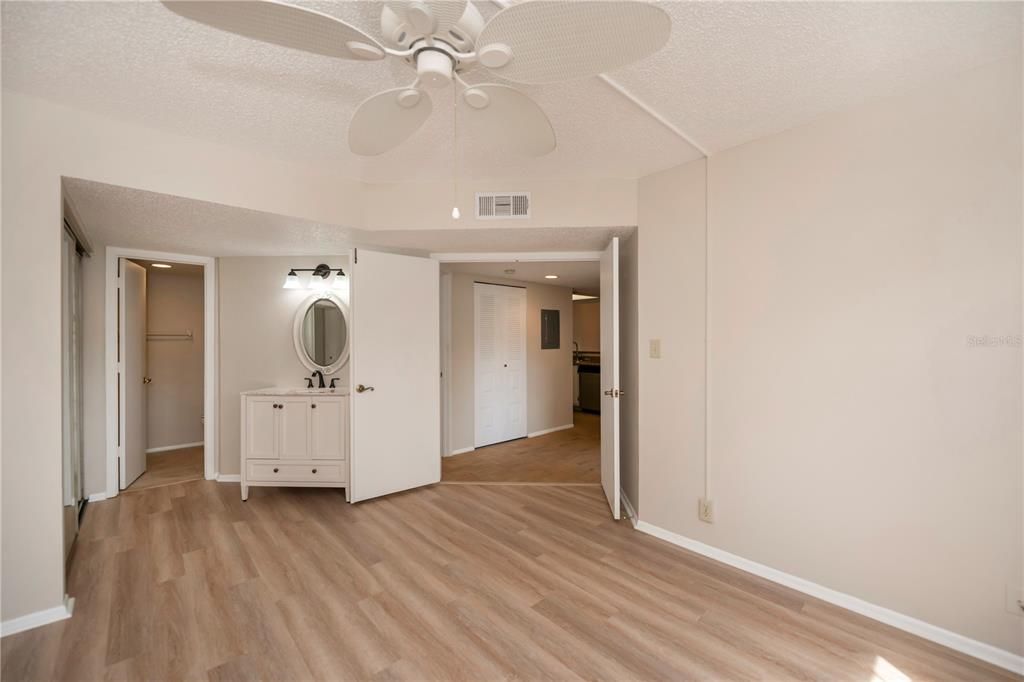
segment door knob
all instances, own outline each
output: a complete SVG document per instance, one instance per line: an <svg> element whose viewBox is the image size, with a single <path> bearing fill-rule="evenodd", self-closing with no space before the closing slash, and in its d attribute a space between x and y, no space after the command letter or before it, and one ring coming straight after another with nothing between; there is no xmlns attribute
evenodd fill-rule
<svg viewBox="0 0 1024 682"><path fill-rule="evenodd" d="M147 385L151 383L152 382L152 378L148 377L144 377L142 383L145 385Z"/></svg>
<svg viewBox="0 0 1024 682"><path fill-rule="evenodd" d="M373 386L365 386L362 384L358 384L355 390L359 393L362 393L368 391L373 391L375 390Z"/></svg>

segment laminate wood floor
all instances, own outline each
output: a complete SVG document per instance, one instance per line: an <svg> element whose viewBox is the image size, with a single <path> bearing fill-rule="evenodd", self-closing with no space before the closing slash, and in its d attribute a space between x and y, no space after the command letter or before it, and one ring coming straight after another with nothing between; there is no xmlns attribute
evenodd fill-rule
<svg viewBox="0 0 1024 682"><path fill-rule="evenodd" d="M1007 680L1013 676L947 649L682 550L611 520L600 488L573 486L435 486L351 506L338 489L255 488L246 504L240 501L238 485L203 481L147 489L88 506L70 575L69 593L78 599L73 618L2 639L3 680L432 680L577 679L640 680L736 679L923 680Z"/></svg>
<svg viewBox="0 0 1024 682"><path fill-rule="evenodd" d="M600 415L574 412L574 428L535 437L520 439L490 446L442 459L442 480L448 482L593 483L600 484Z"/></svg>
<svg viewBox="0 0 1024 682"><path fill-rule="evenodd" d="M202 446L197 446L171 451L147 454L147 470L127 488L126 492L196 480L203 478L203 458L204 450Z"/></svg>

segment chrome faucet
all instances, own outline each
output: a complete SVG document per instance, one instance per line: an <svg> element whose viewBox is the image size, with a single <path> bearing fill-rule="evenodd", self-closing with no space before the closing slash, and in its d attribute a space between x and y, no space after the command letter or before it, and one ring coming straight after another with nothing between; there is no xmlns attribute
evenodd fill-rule
<svg viewBox="0 0 1024 682"><path fill-rule="evenodd" d="M326 386L323 374L321 370L316 370L312 373L311 377L317 377L319 382L318 387L322 389L326 387Z"/></svg>

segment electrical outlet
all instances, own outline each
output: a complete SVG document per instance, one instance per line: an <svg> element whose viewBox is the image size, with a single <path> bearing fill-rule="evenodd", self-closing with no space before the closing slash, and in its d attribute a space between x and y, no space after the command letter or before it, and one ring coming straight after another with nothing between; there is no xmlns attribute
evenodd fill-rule
<svg viewBox="0 0 1024 682"><path fill-rule="evenodd" d="M713 503L710 499L704 498L699 498L698 503L698 520L708 523L713 523Z"/></svg>
<svg viewBox="0 0 1024 682"><path fill-rule="evenodd" d="M653 359L661 359L661 343L660 339L649 339L649 357Z"/></svg>
<svg viewBox="0 0 1024 682"><path fill-rule="evenodd" d="M1024 617L1024 588L1013 584L1006 584L1005 593L1006 598L1005 609L1010 613L1019 616Z"/></svg>

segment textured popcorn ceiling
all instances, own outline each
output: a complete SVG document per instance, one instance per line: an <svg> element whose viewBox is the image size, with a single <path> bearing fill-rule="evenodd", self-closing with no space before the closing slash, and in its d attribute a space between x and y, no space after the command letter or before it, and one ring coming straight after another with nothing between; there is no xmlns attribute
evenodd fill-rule
<svg viewBox="0 0 1024 682"><path fill-rule="evenodd" d="M611 237L631 234L634 228L537 228L491 227L474 229L422 230L361 230L220 204L85 180L65 177L62 184L91 242L96 246L111 244L127 248L211 256L261 256L336 253L355 246L372 247L417 254L463 252L593 251L603 249Z"/></svg>
<svg viewBox="0 0 1024 682"><path fill-rule="evenodd" d="M412 81L413 69L397 59L368 63L342 61L263 44L187 21L156 2L3 2L3 87L203 139L207 138L287 159L327 161L352 177L374 182L432 179L451 168L451 89L435 92L435 114L413 138L393 152L368 160L352 155L346 147L346 125L358 103L378 91ZM1020 3L700 3L664 2L673 19L672 36L664 51L611 75L701 145L715 152L793 126L861 101L918 86L947 73L965 70L1011 54L1020 47ZM698 157L698 153L596 78L567 84L523 87L549 114L558 137L558 150L542 159L525 159L465 126L459 138L460 174L469 177L636 177ZM378 36L379 3L370 2L302 3L339 16ZM472 81L497 80L478 69L466 77ZM478 5L487 17L496 10L489 2Z"/></svg>

